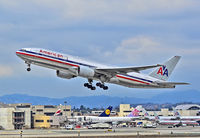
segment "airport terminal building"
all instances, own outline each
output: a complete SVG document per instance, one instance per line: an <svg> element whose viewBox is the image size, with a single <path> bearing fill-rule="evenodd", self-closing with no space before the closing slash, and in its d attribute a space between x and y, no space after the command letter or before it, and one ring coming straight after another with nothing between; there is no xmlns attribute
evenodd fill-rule
<svg viewBox="0 0 200 138"><path fill-rule="evenodd" d="M74 111L72 114L71 106L69 105L61 105L57 106L53 105L32 105L28 103L22 103L18 104L0 104L0 129L4 129L8 130L19 129L41 128L58 128L62 126L64 126L67 121L67 118L71 118L72 116L77 114ZM178 105L175 109L179 112L181 116L196 116L200 115L200 106L195 104L185 104L183 105ZM131 113L130 112L134 110L134 107L131 107L130 104L120 104L119 107L119 112L113 111L111 116L118 116L122 117L126 116ZM164 108L160 110L159 111L147 111L150 116L154 116L154 112L159 116L174 116L174 112L168 109L168 108ZM142 106L137 106L137 109L140 110L139 116L143 117L144 116L144 112L142 112L143 108ZM102 112L103 111L92 111L89 115L96 116ZM135 124L138 122L145 122L145 120L135 120L135 122L130 122ZM59 116L54 115L59 109L61 112ZM83 115L80 113L78 113L78 115ZM85 117L88 114L84 114Z"/></svg>
<svg viewBox="0 0 200 138"><path fill-rule="evenodd" d="M62 122L66 119L66 116L71 116L71 106L69 105L61 105L57 106L51 105L37 105L35 106L28 103L22 103L18 104L11 104L5 105L5 104L0 106L0 127L7 130L19 129L26 128L24 129L37 128L49 128L53 126L56 127L61 124L60 123L59 121L63 121ZM54 116L55 112L57 112L60 108L61 110L61 116Z"/></svg>

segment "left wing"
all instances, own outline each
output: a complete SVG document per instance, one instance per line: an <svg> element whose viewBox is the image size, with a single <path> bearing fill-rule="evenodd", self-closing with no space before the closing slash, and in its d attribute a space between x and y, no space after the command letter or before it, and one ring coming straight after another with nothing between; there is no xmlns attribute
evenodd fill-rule
<svg viewBox="0 0 200 138"><path fill-rule="evenodd" d="M139 72L143 70L149 69L161 66L163 66L158 64L156 65L147 66L135 67L123 67L109 68L96 68L95 70L100 73L104 72L107 73L115 74L124 73L135 72Z"/></svg>
<svg viewBox="0 0 200 138"><path fill-rule="evenodd" d="M162 85L190 85L190 83L180 82L156 82L157 84Z"/></svg>

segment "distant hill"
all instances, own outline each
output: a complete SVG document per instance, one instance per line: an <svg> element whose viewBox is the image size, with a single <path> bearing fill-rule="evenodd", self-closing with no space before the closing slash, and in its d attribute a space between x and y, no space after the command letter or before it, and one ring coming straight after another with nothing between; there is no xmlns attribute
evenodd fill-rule
<svg viewBox="0 0 200 138"><path fill-rule="evenodd" d="M31 103L34 105L56 105L63 104L67 100L67 104L71 105L73 109L73 107L80 107L80 105L84 105L86 107L91 107L89 108L98 107L106 107L110 105L114 106L118 106L118 105L123 103L126 104L133 104L152 103L159 103L157 104L166 103L174 103L187 102L200 103L200 91L192 90L188 91L172 92L162 92L164 93L158 95L151 98L144 98L126 97L120 98L122 97L115 97L100 95L102 96L93 96L77 97L71 96L73 97L59 98L52 98L36 96L32 96L23 94L17 94L5 95L0 97L0 102L7 103Z"/></svg>

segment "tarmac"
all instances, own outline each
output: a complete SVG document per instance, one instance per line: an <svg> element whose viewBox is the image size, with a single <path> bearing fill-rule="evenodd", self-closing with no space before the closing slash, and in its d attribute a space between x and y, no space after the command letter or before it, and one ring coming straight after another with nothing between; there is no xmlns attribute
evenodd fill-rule
<svg viewBox="0 0 200 138"><path fill-rule="evenodd" d="M153 128L123 128L103 129L77 129L73 130L57 129L39 129L19 130L0 130L0 138L73 138L77 137L86 138L146 138L144 137L151 138L160 137L165 138L174 137L178 138L187 137L189 138L194 137L198 137L200 138L200 128L199 126L197 127L189 127L169 128L165 127Z"/></svg>

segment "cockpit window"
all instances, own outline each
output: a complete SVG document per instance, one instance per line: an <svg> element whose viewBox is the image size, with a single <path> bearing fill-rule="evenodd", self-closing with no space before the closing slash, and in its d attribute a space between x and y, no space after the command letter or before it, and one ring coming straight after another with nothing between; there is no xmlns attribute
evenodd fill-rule
<svg viewBox="0 0 200 138"><path fill-rule="evenodd" d="M20 50L25 52L27 50L24 49L22 49Z"/></svg>

